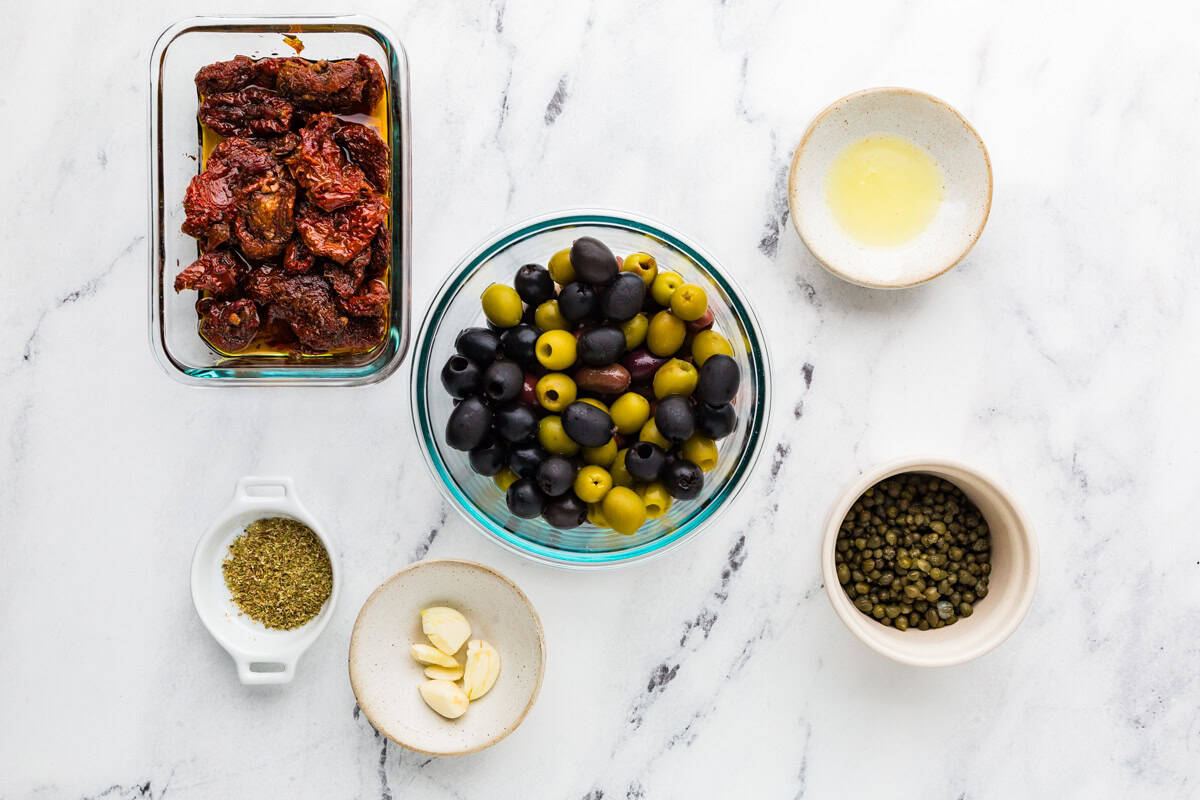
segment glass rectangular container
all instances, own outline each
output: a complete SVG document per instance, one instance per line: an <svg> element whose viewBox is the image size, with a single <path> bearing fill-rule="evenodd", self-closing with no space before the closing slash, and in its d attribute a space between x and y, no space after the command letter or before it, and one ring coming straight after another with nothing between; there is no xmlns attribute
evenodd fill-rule
<svg viewBox="0 0 1200 800"><path fill-rule="evenodd" d="M218 386L255 385L362 385L380 381L394 372L404 358L409 340L411 223L410 132L407 61L402 45L380 21L364 15L337 16L197 17L183 20L166 29L155 44L150 63L150 201L149 316L151 347L158 361L171 376L188 384ZM392 262L387 274L391 299L388 327L380 344L367 353L302 356L252 354L227 356L215 350L199 334L194 292L175 293L173 283L175 275L200 255L196 240L180 231L184 219L183 200L186 188L201 166L201 140L194 75L202 66L243 54L253 58L297 55L283 37L297 37L303 45L301 57L317 60L353 59L361 53L378 61L388 81L385 118L388 130L380 132L391 147L392 169L389 223L392 237Z"/></svg>

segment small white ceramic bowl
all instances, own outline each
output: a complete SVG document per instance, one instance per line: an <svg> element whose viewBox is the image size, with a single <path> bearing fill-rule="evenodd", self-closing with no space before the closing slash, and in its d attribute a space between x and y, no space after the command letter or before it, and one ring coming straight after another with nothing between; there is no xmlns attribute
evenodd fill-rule
<svg viewBox="0 0 1200 800"><path fill-rule="evenodd" d="M246 685L288 683L293 679L298 661L328 624L339 596L341 580L340 565L333 540L300 502L291 477L243 477L237 483L233 498L199 541L194 552L191 569L191 589L194 606L204 625L234 660L239 680ZM332 592L317 616L301 627L289 631L271 630L239 612L225 584L221 566L230 545L252 521L271 517L285 517L301 522L315 533L329 554L332 570Z"/></svg>
<svg viewBox="0 0 1200 800"><path fill-rule="evenodd" d="M833 507L827 521L821 547L822 575L827 594L838 616L858 639L874 650L894 660L914 666L947 666L967 662L992 650L1010 636L1026 616L1034 596L1039 572L1039 550L1029 522L1009 494L995 481L958 462L933 458L909 458L888 463L865 473L850 486ZM992 539L992 566L987 597L977 603L973 614L951 626L925 631L914 629L903 631L881 624L855 607L838 580L835 561L835 546L841 524L852 505L867 489L886 478L906 472L918 472L946 479L961 489L986 518Z"/></svg>
<svg viewBox="0 0 1200 800"><path fill-rule="evenodd" d="M790 173L788 191L790 214L795 228L814 257L834 275L858 285L875 288L902 288L923 283L949 271L965 257L982 233L990 211L992 192L992 167L982 139L962 115L940 99L912 89L885 87L863 90L839 99L819 113L809 126L795 151ZM887 247L864 244L851 237L833 217L826 198L827 175L835 158L845 147L872 134L898 134L926 149L936 161L944 177L944 196L935 216L924 231L904 244Z"/></svg>
<svg viewBox="0 0 1200 800"><path fill-rule="evenodd" d="M470 754L499 742L519 726L532 707L540 690L545 664L545 643L540 619L527 597L512 581L487 567L473 562L447 559L415 562L388 579L366 600L355 622L349 649L349 677L360 708L377 730L399 745L430 755L445 756ZM429 643L421 628L420 611L431 606L449 606L463 613L472 627L471 637L486 640L501 654L501 672L491 691L472 703L464 715L454 720L444 719L426 705L417 688L426 680L422 666L410 656L411 643ZM463 661L462 650L456 658Z"/></svg>

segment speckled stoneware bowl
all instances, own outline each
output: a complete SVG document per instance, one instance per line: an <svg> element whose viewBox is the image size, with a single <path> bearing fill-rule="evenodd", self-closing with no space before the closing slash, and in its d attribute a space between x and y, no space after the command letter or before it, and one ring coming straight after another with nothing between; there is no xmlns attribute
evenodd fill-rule
<svg viewBox="0 0 1200 800"><path fill-rule="evenodd" d="M349 650L349 678L361 710L376 729L401 746L431 755L446 756L473 753L499 742L519 726L532 707L540 690L545 664L545 644L540 618L526 596L511 580L485 566L467 561L447 559L417 562L406 567L382 584L365 602L354 625ZM420 611L431 606L449 606L464 614L472 627L471 637L486 640L500 653L502 665L496 684L484 697L472 702L464 715L454 720L444 719L426 705L417 688L426 680L422 667L410 655L411 643L429 643L421 628ZM462 663L466 646L456 657Z"/></svg>
<svg viewBox="0 0 1200 800"><path fill-rule="evenodd" d="M993 184L990 160L981 137L964 117L944 101L913 89L885 87L864 90L841 98L823 110L809 126L795 151L789 179L790 216L798 233L815 258L834 275L863 287L896 289L917 285L944 274L965 258L982 233L990 211ZM875 133L902 136L928 151L937 163L944 178L943 199L934 218L924 230L908 242L893 246L873 246L852 238L835 219L826 200L827 175L836 156L849 145Z"/></svg>
<svg viewBox="0 0 1200 800"><path fill-rule="evenodd" d="M865 472L843 493L829 514L821 546L822 579L835 612L853 634L870 648L894 660L914 666L948 666L972 660L996 648L1013 633L1027 615L1035 592L1039 571L1039 551L1033 530L1013 498L997 481L959 462L939 458L917 457L894 461ZM978 508L986 520L992 539L992 566L987 597L975 604L974 613L953 625L926 631L911 628L904 632L881 624L855 607L837 579L835 548L840 526L851 506L868 488L888 477L914 471L935 476L955 484Z"/></svg>

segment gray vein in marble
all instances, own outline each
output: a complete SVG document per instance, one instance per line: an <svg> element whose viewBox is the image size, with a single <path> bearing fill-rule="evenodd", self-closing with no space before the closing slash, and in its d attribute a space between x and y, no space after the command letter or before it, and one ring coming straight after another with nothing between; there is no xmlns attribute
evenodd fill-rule
<svg viewBox="0 0 1200 800"><path fill-rule="evenodd" d="M53 311L94 295L124 258L131 254L136 247L145 239L145 235L138 235L109 262L99 274L89 279L78 288L73 290L58 298L53 308L44 310L39 316L32 331L26 339L22 353L22 362L31 362L35 353L34 346L42 325L47 315Z"/></svg>
<svg viewBox="0 0 1200 800"><path fill-rule="evenodd" d="M567 87L567 76L564 74L559 80L555 91L547 105L544 117L544 123L548 127L553 125L563 110L563 106L568 96Z"/></svg>
<svg viewBox="0 0 1200 800"><path fill-rule="evenodd" d="M717 586L711 594L715 607L706 606L692 619L684 622L684 630L675 652L654 668L640 697L636 699L627 719L627 725L634 730L640 727L649 708L678 674L681 666L682 651L686 648L694 633L698 630L702 635L701 642L707 639L718 617L718 609L728 600L731 582L744 563L747 556L745 532L741 532L727 555Z"/></svg>
<svg viewBox="0 0 1200 800"><path fill-rule="evenodd" d="M447 519L448 513L448 507L442 502L437 521L429 530L421 542L414 550L412 556L411 561L418 561L423 559L427 556L432 545L438 536Z"/></svg>
<svg viewBox="0 0 1200 800"><path fill-rule="evenodd" d="M759 251L768 258L775 259L778 252L780 233L789 217L788 192L788 177L791 163L785 158L781 163L775 163L773 181L769 201L769 213L758 246ZM771 134L771 159L773 163L779 161L775 133Z"/></svg>

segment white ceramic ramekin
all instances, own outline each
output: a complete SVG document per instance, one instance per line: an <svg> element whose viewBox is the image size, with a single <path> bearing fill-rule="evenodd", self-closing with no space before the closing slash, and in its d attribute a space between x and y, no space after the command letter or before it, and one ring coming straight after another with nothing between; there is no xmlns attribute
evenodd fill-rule
<svg viewBox="0 0 1200 800"><path fill-rule="evenodd" d="M340 592L341 574L335 544L317 521L300 502L291 477L243 477L237 483L233 498L197 543L191 567L191 589L194 606L204 625L235 662L239 679L244 684L280 684L292 681L298 660L321 633L331 618ZM238 612L225 585L221 565L230 544L252 522L267 517L287 517L303 523L317 535L329 555L332 569L332 592L318 615L300 628L284 631L270 629Z"/></svg>
<svg viewBox="0 0 1200 800"><path fill-rule="evenodd" d="M821 546L821 566L824 585L835 612L856 637L872 649L896 661L915 666L947 666L967 662L994 649L1013 633L1027 614L1035 592L1039 570L1039 554L1036 539L1026 517L1006 490L998 482L959 462L936 458L913 457L890 462L865 472L838 499L828 517ZM992 538L992 568L987 597L977 603L973 614L951 626L925 631L911 628L905 632L883 625L856 608L837 579L835 547L841 523L854 502L869 488L883 479L906 472L924 473L944 479L958 486L985 516Z"/></svg>

